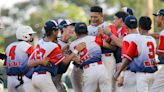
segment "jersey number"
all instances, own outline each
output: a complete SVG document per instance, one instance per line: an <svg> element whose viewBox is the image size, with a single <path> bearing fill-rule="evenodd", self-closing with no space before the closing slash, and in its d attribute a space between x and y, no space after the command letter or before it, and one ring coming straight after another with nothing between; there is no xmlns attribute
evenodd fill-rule
<svg viewBox="0 0 164 92"><path fill-rule="evenodd" d="M154 45L152 42L147 42L147 46L149 49L149 54L148 55L150 59L151 59L155 58Z"/></svg>
<svg viewBox="0 0 164 92"><path fill-rule="evenodd" d="M42 59L45 53L45 51L42 47L41 49L39 45L38 44L36 48L37 48L35 55L37 56L35 56L37 60L38 58L38 60Z"/></svg>
<svg viewBox="0 0 164 92"><path fill-rule="evenodd" d="M15 54L16 46L15 46L11 47L11 48L9 52L9 56L11 57L11 60L15 60Z"/></svg>

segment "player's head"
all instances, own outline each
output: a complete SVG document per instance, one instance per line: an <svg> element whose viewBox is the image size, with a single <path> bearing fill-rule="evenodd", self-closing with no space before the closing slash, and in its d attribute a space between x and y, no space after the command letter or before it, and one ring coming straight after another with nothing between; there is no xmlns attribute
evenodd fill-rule
<svg viewBox="0 0 164 92"><path fill-rule="evenodd" d="M83 22L78 22L80 23L76 23L75 26L75 32L77 36L80 35L87 35L88 34L87 25Z"/></svg>
<svg viewBox="0 0 164 92"><path fill-rule="evenodd" d="M71 21L67 19L65 20L63 20L59 22L59 27L61 31L62 35L63 39L64 38L63 40L68 41L70 39L75 39L76 37L74 29L75 31L75 25L76 23ZM63 36L64 36L65 37L63 37Z"/></svg>
<svg viewBox="0 0 164 92"><path fill-rule="evenodd" d="M114 25L118 28L119 28L124 25L124 21L125 19L128 15L128 14L122 11L120 11L116 13L114 17Z"/></svg>
<svg viewBox="0 0 164 92"><path fill-rule="evenodd" d="M31 35L37 32L34 32L32 28L29 26L22 25L24 26L19 26L16 31L16 36L17 40L22 41L27 41L32 42L33 40L33 36Z"/></svg>
<svg viewBox="0 0 164 92"><path fill-rule="evenodd" d="M152 21L151 21L150 17L146 16L141 16L139 20L139 30L142 35L142 32L140 31L144 30L148 32L151 28Z"/></svg>
<svg viewBox="0 0 164 92"><path fill-rule="evenodd" d="M133 15L133 9L132 9L128 7L123 7L122 10L129 15Z"/></svg>
<svg viewBox="0 0 164 92"><path fill-rule="evenodd" d="M90 8L90 19L91 25L93 25L97 26L97 25L102 23L103 21L103 9L99 6L94 6Z"/></svg>
<svg viewBox="0 0 164 92"><path fill-rule="evenodd" d="M63 21L59 22L59 27L62 32L62 33L66 30L71 31L69 32L74 31L74 29L75 23L71 21L66 19L67 20L61 20Z"/></svg>
<svg viewBox="0 0 164 92"><path fill-rule="evenodd" d="M160 9L162 10L158 10L160 11L155 14L156 13L152 14L157 17L156 19L157 25L159 28L164 29L164 9Z"/></svg>
<svg viewBox="0 0 164 92"><path fill-rule="evenodd" d="M125 19L124 24L125 22L126 27L130 30L136 29L137 27L137 18L134 16L127 16Z"/></svg>
<svg viewBox="0 0 164 92"><path fill-rule="evenodd" d="M49 37L54 36L56 38L58 34L59 30L59 28L57 22L54 20L50 20L46 22L44 26L45 34L48 38Z"/></svg>

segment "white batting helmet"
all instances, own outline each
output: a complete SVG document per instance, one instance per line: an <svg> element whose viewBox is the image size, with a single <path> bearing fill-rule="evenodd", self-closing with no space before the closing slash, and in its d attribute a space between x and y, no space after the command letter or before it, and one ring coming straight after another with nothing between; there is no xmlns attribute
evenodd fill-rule
<svg viewBox="0 0 164 92"><path fill-rule="evenodd" d="M37 32L34 32L32 28L29 26L21 26L19 27L18 28L16 32L16 38L19 40L29 41L31 38L30 34L33 34Z"/></svg>

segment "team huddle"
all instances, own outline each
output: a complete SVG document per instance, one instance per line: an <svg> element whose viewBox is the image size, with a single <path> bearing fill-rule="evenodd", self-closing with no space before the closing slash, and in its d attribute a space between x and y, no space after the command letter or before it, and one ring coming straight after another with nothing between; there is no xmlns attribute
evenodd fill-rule
<svg viewBox="0 0 164 92"><path fill-rule="evenodd" d="M159 35L149 34L149 30L151 30L152 20L147 16L141 16L138 21L133 14L133 10L129 8L123 8L122 11L118 11L114 16L114 20L112 24L105 22L103 16L103 9L98 6L94 6L90 8L90 14L89 25L83 22L73 22L67 19L58 21L53 19L46 21L43 28L43 37L40 39L35 47L30 44L33 40L33 36L36 32L29 26L24 25L19 27L16 31L16 35L17 41L12 43L8 45L5 52L6 56L5 68L8 76L8 92L67 92L66 88L61 79L63 74L66 72L70 64L74 64L71 74L71 81L73 88L74 92L164 92L164 24L164 9L162 9L156 14L152 14L156 17L157 26L162 30ZM159 38L159 46L157 46L155 38ZM62 34L59 38L59 31ZM161 65L161 68L157 67ZM158 59L155 57L158 56Z"/></svg>

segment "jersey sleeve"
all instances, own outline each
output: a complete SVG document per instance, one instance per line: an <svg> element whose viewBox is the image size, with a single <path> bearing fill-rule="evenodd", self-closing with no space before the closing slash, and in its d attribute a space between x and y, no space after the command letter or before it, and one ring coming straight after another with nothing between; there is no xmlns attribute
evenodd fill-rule
<svg viewBox="0 0 164 92"><path fill-rule="evenodd" d="M121 36L123 37L127 35L127 28L124 26L123 25L121 32Z"/></svg>
<svg viewBox="0 0 164 92"><path fill-rule="evenodd" d="M159 52L164 54L164 31L163 34L160 34L160 38L159 45L157 51L158 52Z"/></svg>
<svg viewBox="0 0 164 92"><path fill-rule="evenodd" d="M130 60L131 62L132 60L132 59L138 56L138 52L137 45L134 41L132 41L129 46L126 53L122 55L124 56L122 57L124 57Z"/></svg>
<svg viewBox="0 0 164 92"><path fill-rule="evenodd" d="M26 52L29 56L30 55L33 53L34 49L34 47L32 46L28 48Z"/></svg>
<svg viewBox="0 0 164 92"><path fill-rule="evenodd" d="M122 58L124 53L125 55L128 48L130 43L127 41L123 41L122 50Z"/></svg>
<svg viewBox="0 0 164 92"><path fill-rule="evenodd" d="M109 27L112 33L117 37L118 37L117 30L115 26L113 25L109 25Z"/></svg>
<svg viewBox="0 0 164 92"><path fill-rule="evenodd" d="M47 56L50 57L50 61L54 63L55 63L55 65L59 64L60 62L64 60L65 56L62 52L60 48L58 47L57 47Z"/></svg>
<svg viewBox="0 0 164 92"><path fill-rule="evenodd" d="M101 48L103 45L103 41L101 37L96 36L95 41Z"/></svg>

